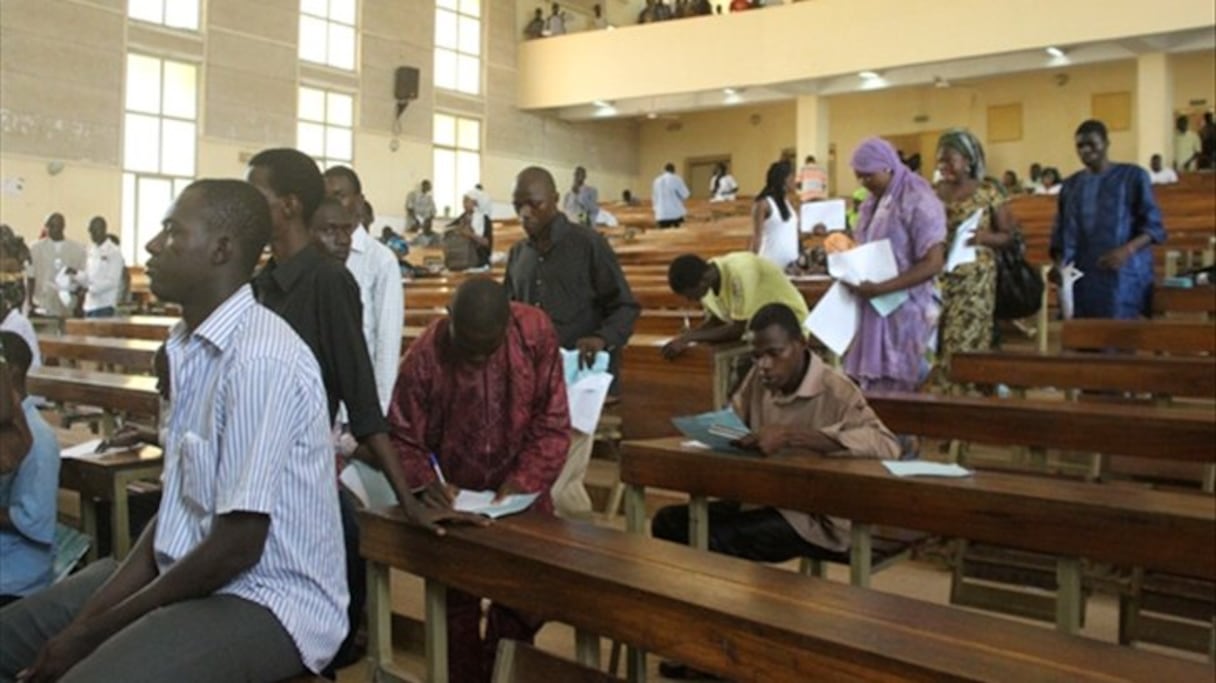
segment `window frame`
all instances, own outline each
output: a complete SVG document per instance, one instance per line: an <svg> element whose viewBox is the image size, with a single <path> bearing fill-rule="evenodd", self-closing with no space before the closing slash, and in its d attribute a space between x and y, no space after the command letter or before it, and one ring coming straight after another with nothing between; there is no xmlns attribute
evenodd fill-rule
<svg viewBox="0 0 1216 683"><path fill-rule="evenodd" d="M310 0L300 0L298 11L297 56L299 60L308 64L337 70L346 73L358 73L360 63L359 42L359 21L360 9L359 0L350 0L352 5L351 22L347 23L344 19L334 17L333 6L334 0L314 0L325 3L325 15L314 14L305 7ZM320 22L324 27L325 42L324 49L325 59L316 59L304 54L305 44L304 37L306 24ZM338 60L332 58L332 46L330 42L334 35L335 27L349 29L351 36L351 53L349 57L349 66Z"/></svg>
<svg viewBox="0 0 1216 683"><path fill-rule="evenodd" d="M435 87L444 91L468 97L483 97L485 88L484 77L484 62L486 47L485 24L485 10L488 2L479 1L476 15L464 11L465 0L435 0L435 18L436 34L441 22L441 13L453 15L455 36L454 45L441 45L438 35L434 35L433 76ZM465 50L461 44L461 20L477 22L477 53L472 53ZM476 75L473 81L473 89L462 87L461 76L461 60L474 60ZM452 64L452 72L450 81L441 64L449 59Z"/></svg>
<svg viewBox="0 0 1216 683"><path fill-rule="evenodd" d="M303 82L297 86L296 137L296 147L315 160L322 171L337 165L354 166L355 152L355 124L357 120L357 108L358 98L356 93L325 85ZM331 129L343 130L349 134L350 150L349 159L328 154L328 136ZM321 119L304 117L300 103L306 90L322 93L324 114ZM350 98L350 123L333 122L329 111L331 94ZM302 143L301 129L303 125L321 126L322 130L322 144L325 154L316 154Z"/></svg>

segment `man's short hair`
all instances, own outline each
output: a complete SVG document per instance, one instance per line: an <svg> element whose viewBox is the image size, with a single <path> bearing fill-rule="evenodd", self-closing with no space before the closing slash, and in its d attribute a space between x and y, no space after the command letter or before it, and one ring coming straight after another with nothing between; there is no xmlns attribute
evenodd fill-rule
<svg viewBox="0 0 1216 683"><path fill-rule="evenodd" d="M5 363L15 368L20 379L24 379L33 361L31 349L25 340L19 335L10 331L0 331L0 347L3 351Z"/></svg>
<svg viewBox="0 0 1216 683"><path fill-rule="evenodd" d="M202 210L211 230L228 233L235 236L241 252L241 258L251 272L270 238L272 223L268 204L264 195L248 182L232 179L204 179L193 182L187 189L200 193Z"/></svg>
<svg viewBox="0 0 1216 683"><path fill-rule="evenodd" d="M758 332L775 325L783 329L791 339L805 339L805 335L794 311L784 304L780 303L770 303L759 309L753 316L748 324L748 330L752 332Z"/></svg>
<svg viewBox="0 0 1216 683"><path fill-rule="evenodd" d="M675 168L674 164L670 163L665 164L664 169L667 172L675 173Z"/></svg>
<svg viewBox="0 0 1216 683"><path fill-rule="evenodd" d="M681 293L699 285L709 265L705 260L694 254L683 254L673 260L669 267L668 276L669 285L673 292Z"/></svg>
<svg viewBox="0 0 1216 683"><path fill-rule="evenodd" d="M1108 133L1106 125L1102 121L1095 119L1090 119L1083 122L1077 129L1075 135L1079 136L1091 134L1096 134L1104 141L1108 141Z"/></svg>
<svg viewBox="0 0 1216 683"><path fill-rule="evenodd" d="M348 166L340 165L328 168L324 173L324 178L344 178L349 181L356 194L362 194L362 189L361 182L356 172Z"/></svg>
<svg viewBox="0 0 1216 683"><path fill-rule="evenodd" d="M451 316L458 330L465 330L483 328L499 330L505 326L510 315L509 295L506 287L488 277L476 277L465 281L457 289L453 296L451 304Z"/></svg>
<svg viewBox="0 0 1216 683"><path fill-rule="evenodd" d="M290 148L277 148L260 151L249 162L249 167L262 167L268 170L270 186L277 196L295 195L300 202L303 210L302 217L305 223L309 222L326 193L323 178L314 160L298 150Z"/></svg>

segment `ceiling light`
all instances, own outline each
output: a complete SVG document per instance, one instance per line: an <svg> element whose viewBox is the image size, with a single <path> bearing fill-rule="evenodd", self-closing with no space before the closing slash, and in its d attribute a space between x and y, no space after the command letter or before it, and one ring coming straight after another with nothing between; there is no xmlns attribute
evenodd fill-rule
<svg viewBox="0 0 1216 683"><path fill-rule="evenodd" d="M874 71L870 71L862 71L858 74L861 79L870 81L879 79L881 77L879 73Z"/></svg>
<svg viewBox="0 0 1216 683"><path fill-rule="evenodd" d="M1065 51L1058 47L1054 46L1050 46L1046 48L1046 52L1052 57L1057 59L1065 57Z"/></svg>
<svg viewBox="0 0 1216 683"><path fill-rule="evenodd" d="M594 100L592 104L597 107L603 109L611 108L612 104L608 101L602 100L596 99L598 100Z"/></svg>
<svg viewBox="0 0 1216 683"><path fill-rule="evenodd" d="M737 95L737 91L733 88L723 88L723 93L728 96L732 96Z"/></svg>

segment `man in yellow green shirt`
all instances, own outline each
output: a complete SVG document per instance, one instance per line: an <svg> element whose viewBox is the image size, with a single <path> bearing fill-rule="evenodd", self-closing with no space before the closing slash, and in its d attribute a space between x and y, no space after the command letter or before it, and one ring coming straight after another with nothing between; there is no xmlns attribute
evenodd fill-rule
<svg viewBox="0 0 1216 683"><path fill-rule="evenodd" d="M694 342L716 343L742 339L748 321L761 307L773 303L782 303L794 311L801 322L809 315L805 299L783 271L770 261L751 252L733 252L707 261L693 254L680 255L670 265L668 275L669 285L674 292L694 302L700 302L708 314L705 322L697 328L686 331L665 345L662 352L670 360L681 354Z"/></svg>

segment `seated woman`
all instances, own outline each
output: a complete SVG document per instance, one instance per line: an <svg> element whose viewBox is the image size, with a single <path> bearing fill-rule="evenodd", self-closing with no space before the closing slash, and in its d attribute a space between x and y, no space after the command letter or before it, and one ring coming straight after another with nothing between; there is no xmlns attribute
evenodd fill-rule
<svg viewBox="0 0 1216 683"><path fill-rule="evenodd" d="M737 198L738 184L734 177L728 171L725 163L720 162L715 165L710 182L710 188L711 202L732 201Z"/></svg>

